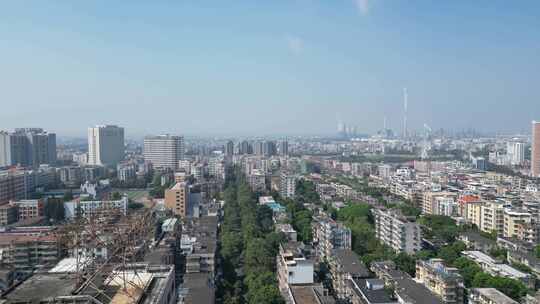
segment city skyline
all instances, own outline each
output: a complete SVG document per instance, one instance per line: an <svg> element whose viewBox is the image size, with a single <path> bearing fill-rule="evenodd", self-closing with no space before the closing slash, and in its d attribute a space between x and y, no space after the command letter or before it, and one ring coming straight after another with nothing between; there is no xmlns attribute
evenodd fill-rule
<svg viewBox="0 0 540 304"><path fill-rule="evenodd" d="M0 3L0 101L0 304L382 304L428 303L433 304L540 304L540 90L540 1L321 0L219 1L198 0L116 1L70 1L31 0Z"/></svg>
<svg viewBox="0 0 540 304"><path fill-rule="evenodd" d="M4 3L0 15L7 26L1 27L0 62L7 72L0 78L4 84L0 97L7 105L12 104L15 111L0 111L0 130L22 125L38 125L64 136L84 136L87 126L103 123L119 124L125 127L129 136L169 133L217 135L242 134L331 134L335 132L338 115L346 123L358 126L359 133L372 133L382 128L385 120L388 127L399 133L403 123L403 87L408 91L408 130L421 129L425 122L434 129L475 129L485 132L530 132L530 121L540 119L539 92L530 89L540 78L540 46L537 38L540 21L536 14L540 5L533 1L523 1L510 6L504 1L479 2L455 1L446 3L342 0L332 2L297 0L254 4L243 0L230 4L204 3L191 1L175 2L110 4L104 1L63 5L45 1L27 5L19 3ZM44 12L55 11L54 16Z"/></svg>

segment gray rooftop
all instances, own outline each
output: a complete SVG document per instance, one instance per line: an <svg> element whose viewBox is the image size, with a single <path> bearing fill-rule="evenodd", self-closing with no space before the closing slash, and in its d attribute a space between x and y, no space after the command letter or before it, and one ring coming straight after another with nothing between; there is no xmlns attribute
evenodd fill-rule
<svg viewBox="0 0 540 304"><path fill-rule="evenodd" d="M424 285L420 284L409 278L401 278L395 280L395 291L397 295L407 301L407 303L422 304L443 304L442 300L429 291Z"/></svg>
<svg viewBox="0 0 540 304"><path fill-rule="evenodd" d="M184 276L184 282L181 287L185 292L184 304L213 304L215 300L215 289L211 282L211 274L207 273L186 273Z"/></svg>
<svg viewBox="0 0 540 304"><path fill-rule="evenodd" d="M301 304L335 304L335 299L331 296L325 295L322 286L312 285L291 285L290 287L291 293L296 303Z"/></svg>
<svg viewBox="0 0 540 304"><path fill-rule="evenodd" d="M334 251L334 256L338 262L342 265L344 270L349 273L350 273L355 277L359 277L364 278L372 276L369 271L365 265L360 261L357 254L351 250L347 249L338 249Z"/></svg>
<svg viewBox="0 0 540 304"><path fill-rule="evenodd" d="M392 294L388 290L384 289L369 289L366 282L371 281L374 283L384 284L383 280L369 279L357 279L352 281L352 280L348 281L348 285L353 288L352 289L360 298L364 298L368 299L369 303L375 304L380 303L388 304L389 303L398 303L392 298Z"/></svg>
<svg viewBox="0 0 540 304"><path fill-rule="evenodd" d="M517 302L505 295L505 294L494 288L475 288L473 289L472 290L472 294L479 294L484 296L488 298L498 304L518 304L518 302Z"/></svg>
<svg viewBox="0 0 540 304"><path fill-rule="evenodd" d="M74 290L76 283L76 278L73 274L51 273L45 273L43 274L36 274L29 278L5 296L7 303L32 302L40 302L46 299L51 299L56 297L72 295L70 293Z"/></svg>

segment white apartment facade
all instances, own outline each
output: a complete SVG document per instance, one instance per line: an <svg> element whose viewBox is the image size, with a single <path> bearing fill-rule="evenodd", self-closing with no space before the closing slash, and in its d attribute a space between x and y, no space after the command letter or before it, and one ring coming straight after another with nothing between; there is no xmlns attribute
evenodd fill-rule
<svg viewBox="0 0 540 304"><path fill-rule="evenodd" d="M144 140L144 157L145 161L152 163L154 168L169 169L173 170L178 169L179 161L184 160L185 148L184 137L180 136L162 135L156 136L147 136Z"/></svg>
<svg viewBox="0 0 540 304"><path fill-rule="evenodd" d="M377 209L373 209L372 212L375 218L375 233L378 240L399 252L405 252L412 255L421 249L421 243L422 235L420 225L412 220L412 218L405 217L395 210Z"/></svg>

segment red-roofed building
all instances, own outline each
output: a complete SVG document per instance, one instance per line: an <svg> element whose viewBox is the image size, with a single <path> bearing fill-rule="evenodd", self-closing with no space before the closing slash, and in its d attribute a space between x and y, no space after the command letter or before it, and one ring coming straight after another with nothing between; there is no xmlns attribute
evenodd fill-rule
<svg viewBox="0 0 540 304"><path fill-rule="evenodd" d="M458 211L459 215L474 223L473 217L477 217L474 215L475 211L474 208L470 208L477 205L482 204L482 200L480 196L476 195L472 195L468 194L469 195L463 195L458 198Z"/></svg>

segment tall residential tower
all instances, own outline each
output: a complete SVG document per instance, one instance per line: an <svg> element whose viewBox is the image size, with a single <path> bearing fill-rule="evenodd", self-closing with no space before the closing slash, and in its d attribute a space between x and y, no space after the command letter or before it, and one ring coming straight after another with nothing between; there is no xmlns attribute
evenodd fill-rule
<svg viewBox="0 0 540 304"><path fill-rule="evenodd" d="M56 140L56 135L53 133L49 133L40 128L18 128L12 133L4 132L0 132L0 166L21 165L21 166L36 167L43 164L53 164L57 161Z"/></svg>
<svg viewBox="0 0 540 304"><path fill-rule="evenodd" d="M160 135L158 136L147 136L144 140L144 157L145 161L152 163L153 167L157 168L174 170L179 166L179 161L184 159L185 149L183 136Z"/></svg>
<svg viewBox="0 0 540 304"><path fill-rule="evenodd" d="M111 166L115 166L124 159L125 154L124 135L124 128L113 125L97 125L99 126L88 128L88 165Z"/></svg>
<svg viewBox="0 0 540 304"><path fill-rule="evenodd" d="M539 177L540 175L540 122L536 121L532 121L532 141L531 164L531 175L534 177Z"/></svg>

